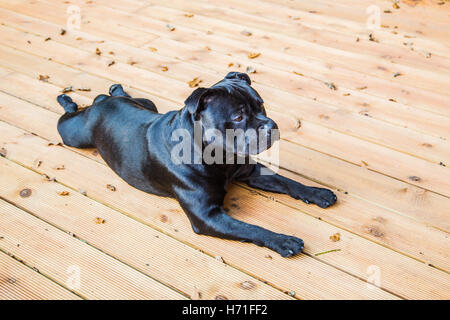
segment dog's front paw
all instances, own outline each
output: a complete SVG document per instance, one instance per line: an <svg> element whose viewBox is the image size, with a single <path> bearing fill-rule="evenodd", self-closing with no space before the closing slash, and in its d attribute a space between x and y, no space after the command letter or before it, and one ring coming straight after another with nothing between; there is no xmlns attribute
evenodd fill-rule
<svg viewBox="0 0 450 320"><path fill-rule="evenodd" d="M310 187L305 188L307 189L303 189L291 196L295 198L295 199L299 199L308 204L313 203L317 205L322 208L326 208L334 204L337 200L336 195L330 190L322 188Z"/></svg>
<svg viewBox="0 0 450 320"><path fill-rule="evenodd" d="M289 257L299 253L303 251L304 245L303 240L299 238L293 236L289 236L281 234L277 234L267 245L267 247L279 253L283 257Z"/></svg>

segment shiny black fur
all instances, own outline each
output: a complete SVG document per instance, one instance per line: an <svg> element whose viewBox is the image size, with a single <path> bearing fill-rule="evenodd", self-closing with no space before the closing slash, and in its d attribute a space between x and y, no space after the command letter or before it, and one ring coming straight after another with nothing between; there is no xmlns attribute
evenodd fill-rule
<svg viewBox="0 0 450 320"><path fill-rule="evenodd" d="M267 130L267 139L277 126L266 114L261 97L251 86L250 78L244 73L231 72L221 81L210 88L197 88L185 102L185 107L178 111L173 111L160 115L151 100L132 98L117 84L112 86L108 95L98 95L90 107L80 111L69 96L62 94L57 99L67 112L59 119L58 130L65 144L72 147L85 148L96 147L107 164L122 178L132 186L149 193L176 198L190 220L195 233L228 239L244 241L267 247L286 257L299 253L303 248L303 241L297 237L276 233L257 226L245 223L231 217L222 209L227 186L232 180L245 182L252 187L268 191L287 194L296 199L300 199L307 203L312 202L324 208L336 203L336 197L330 190L305 186L295 181L276 174L270 175L261 175L261 169L266 167L260 164L208 164L175 164L171 158L171 150L178 142L170 138L175 129L183 128L193 133L195 120L202 120L204 129L213 128L225 133L225 129L250 128Z"/></svg>

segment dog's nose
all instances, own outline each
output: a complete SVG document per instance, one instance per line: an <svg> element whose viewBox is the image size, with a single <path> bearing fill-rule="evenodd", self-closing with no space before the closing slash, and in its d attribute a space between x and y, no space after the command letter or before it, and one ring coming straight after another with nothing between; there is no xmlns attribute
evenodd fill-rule
<svg viewBox="0 0 450 320"><path fill-rule="evenodd" d="M260 125L258 129L260 130L264 130L270 132L272 131L270 130L277 130L278 128L277 124L271 119L270 118L266 118L268 119L266 120Z"/></svg>

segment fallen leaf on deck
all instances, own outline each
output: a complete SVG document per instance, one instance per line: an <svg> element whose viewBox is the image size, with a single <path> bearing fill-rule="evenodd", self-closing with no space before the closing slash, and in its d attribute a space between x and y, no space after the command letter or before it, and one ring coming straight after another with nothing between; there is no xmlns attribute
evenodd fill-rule
<svg viewBox="0 0 450 320"><path fill-rule="evenodd" d="M61 146L63 145L62 142L58 141L49 141L47 145L50 146Z"/></svg>
<svg viewBox="0 0 450 320"><path fill-rule="evenodd" d="M197 77L194 78L194 79L188 82L189 87L193 88L199 86L199 84L203 81Z"/></svg>
<svg viewBox="0 0 450 320"><path fill-rule="evenodd" d="M293 71L293 73L300 76L305 76L303 74L295 71Z"/></svg>
<svg viewBox="0 0 450 320"><path fill-rule="evenodd" d="M73 91L73 87L71 86L69 86L65 88L60 92L64 93L68 93Z"/></svg>
<svg viewBox="0 0 450 320"><path fill-rule="evenodd" d="M168 67L166 66L162 66L161 69L161 71L165 72L168 71Z"/></svg>
<svg viewBox="0 0 450 320"><path fill-rule="evenodd" d="M334 234L329 237L331 241L336 242L340 240L340 233L336 233Z"/></svg>
<svg viewBox="0 0 450 320"><path fill-rule="evenodd" d="M68 196L70 193L67 191L62 191L57 193L61 196Z"/></svg>
<svg viewBox="0 0 450 320"><path fill-rule="evenodd" d="M114 191L112 192L116 191L116 187L110 184L108 184L106 185L107 189L109 189L110 191Z"/></svg>
<svg viewBox="0 0 450 320"><path fill-rule="evenodd" d="M51 78L47 75L39 75L38 80L45 82L48 82L48 79Z"/></svg>
<svg viewBox="0 0 450 320"><path fill-rule="evenodd" d="M244 30L240 32L242 35L247 36L252 36L252 32L245 30Z"/></svg>
<svg viewBox="0 0 450 320"><path fill-rule="evenodd" d="M95 223L98 224L103 224L107 221L105 219L98 217L95 219Z"/></svg>
<svg viewBox="0 0 450 320"><path fill-rule="evenodd" d="M190 13L186 13L188 14L184 14L184 16L190 18L194 17L194 14Z"/></svg>
<svg viewBox="0 0 450 320"><path fill-rule="evenodd" d="M61 29L60 34L61 35L65 35L66 34L66 30L65 29Z"/></svg>
<svg viewBox="0 0 450 320"><path fill-rule="evenodd" d="M325 86L326 84L329 88L333 90L337 90L337 89L336 85L332 82L325 82Z"/></svg>
<svg viewBox="0 0 450 320"><path fill-rule="evenodd" d="M254 59L260 56L262 54L260 53L249 53L248 56L249 59Z"/></svg>
<svg viewBox="0 0 450 320"><path fill-rule="evenodd" d="M98 48L97 47L95 51L96 55L99 55L99 57L102 53L100 49Z"/></svg>

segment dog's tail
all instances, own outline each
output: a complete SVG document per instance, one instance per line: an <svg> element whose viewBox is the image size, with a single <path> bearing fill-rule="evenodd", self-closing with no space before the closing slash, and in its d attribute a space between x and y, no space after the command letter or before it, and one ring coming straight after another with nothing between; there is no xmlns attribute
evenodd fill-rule
<svg viewBox="0 0 450 320"><path fill-rule="evenodd" d="M78 105L75 103L73 101L69 96L65 94L62 94L57 97L57 99L58 103L63 107L67 114L68 113L73 113L77 111L78 109Z"/></svg>

